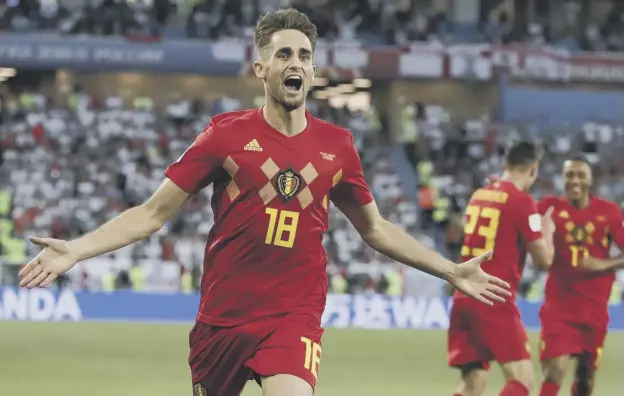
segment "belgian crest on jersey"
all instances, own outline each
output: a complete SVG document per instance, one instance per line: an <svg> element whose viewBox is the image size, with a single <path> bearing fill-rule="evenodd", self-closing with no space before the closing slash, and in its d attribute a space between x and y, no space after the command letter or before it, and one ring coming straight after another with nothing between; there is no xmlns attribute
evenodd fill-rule
<svg viewBox="0 0 625 396"><path fill-rule="evenodd" d="M206 389L202 384L198 383L197 383L193 385L193 392L194 396L208 396L208 393Z"/></svg>
<svg viewBox="0 0 625 396"><path fill-rule="evenodd" d="M301 184L301 179L299 175L289 168L288 170L280 172L277 178L277 188L280 194L284 199L288 199L294 196L298 191Z"/></svg>

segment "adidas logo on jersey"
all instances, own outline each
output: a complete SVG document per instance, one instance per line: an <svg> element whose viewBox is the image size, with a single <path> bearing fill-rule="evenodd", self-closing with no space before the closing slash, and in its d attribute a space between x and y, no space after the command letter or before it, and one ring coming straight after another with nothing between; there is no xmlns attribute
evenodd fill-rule
<svg viewBox="0 0 625 396"><path fill-rule="evenodd" d="M262 152L263 150L256 139L254 139L248 143L244 148L245 151L251 151Z"/></svg>

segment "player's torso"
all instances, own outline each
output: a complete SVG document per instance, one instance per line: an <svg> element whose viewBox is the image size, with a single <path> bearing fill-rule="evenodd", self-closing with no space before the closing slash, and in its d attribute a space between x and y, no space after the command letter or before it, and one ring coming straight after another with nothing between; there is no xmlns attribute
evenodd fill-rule
<svg viewBox="0 0 625 396"><path fill-rule="evenodd" d="M556 253L546 287L546 294L547 302L560 301L564 304L570 304L574 299L582 302L600 303L607 302L614 279L614 272L596 273L588 273L579 269L579 264L584 257L591 256L598 258L609 258L611 243L608 219L610 214L600 200L593 200L590 205L580 210L561 199L554 207L554 220L556 227L554 242Z"/></svg>
<svg viewBox="0 0 625 396"><path fill-rule="evenodd" d="M327 229L327 211L329 203L328 195L332 187L341 178L341 158L337 157L330 141L319 136L312 129L291 137L281 135L276 131L261 129L257 130L250 126L235 133L228 143L228 155L224 162L225 177L215 187L213 202L215 213L215 231L222 235L237 235L238 249L236 255L247 255L260 254L262 260L268 256L286 258L304 255L311 250L320 251L322 235Z"/></svg>
<svg viewBox="0 0 625 396"><path fill-rule="evenodd" d="M493 257L482 265L483 269L488 273L501 278L512 284L513 291L517 288L522 270L522 258L525 254L520 248L519 235L516 230L512 213L516 194L522 194L517 190L512 189L506 184L500 184L496 187L487 187L477 190L471 198L465 211L465 220L464 241L461 253L463 262L493 249Z"/></svg>
<svg viewBox="0 0 625 396"><path fill-rule="evenodd" d="M327 228L329 197L331 189L342 179L343 161L339 151L345 148L345 132L340 140L334 133L337 129L325 126L318 121L309 120L309 126L300 134L289 137L271 128L262 120L252 118L231 124L228 128L229 134L224 148L223 173L215 182L212 201L215 223L210 233L204 261L203 293L199 319L213 325L230 326L257 318L284 313L300 312L320 320L327 292L326 257L322 244L322 237Z"/></svg>

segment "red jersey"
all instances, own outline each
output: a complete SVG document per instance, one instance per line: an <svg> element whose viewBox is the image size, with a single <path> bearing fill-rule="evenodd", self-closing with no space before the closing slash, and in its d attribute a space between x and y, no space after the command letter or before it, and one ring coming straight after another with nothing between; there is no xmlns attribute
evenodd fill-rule
<svg viewBox="0 0 625 396"><path fill-rule="evenodd" d="M267 316L294 313L309 315L320 322L327 294L326 255L322 245L322 235L327 230L329 200L346 200L364 205L374 201L364 178L359 157L349 131L318 119L307 113L307 128L300 133L289 137L277 131L266 122L260 108L223 114L213 118L210 124L180 158L166 169L166 176L188 193L195 193L213 182L214 193L211 201L215 224L209 234L205 252L198 321L217 326L233 326Z"/></svg>
<svg viewBox="0 0 625 396"><path fill-rule="evenodd" d="M556 227L554 237L555 255L553 265L549 272L548 279L546 284L544 310L575 321L602 325L608 322L608 302L615 276L615 271L592 273L579 270L578 265L585 255L603 259L610 258L611 245L613 241L622 251L623 247L623 215L619 207L614 203L592 196L588 206L581 209L569 204L565 197L548 196L539 201L539 211L543 213L550 207L554 208L554 220Z"/></svg>
<svg viewBox="0 0 625 396"><path fill-rule="evenodd" d="M513 183L506 181L501 181L475 191L471 198L465 211L465 231L464 242L461 253L463 262L493 249L492 258L481 265L484 271L509 283L513 294L507 301L514 303L524 264L526 253L525 245L542 237L541 227L542 223L535 203L531 196L517 188ZM469 298L456 291L454 298Z"/></svg>

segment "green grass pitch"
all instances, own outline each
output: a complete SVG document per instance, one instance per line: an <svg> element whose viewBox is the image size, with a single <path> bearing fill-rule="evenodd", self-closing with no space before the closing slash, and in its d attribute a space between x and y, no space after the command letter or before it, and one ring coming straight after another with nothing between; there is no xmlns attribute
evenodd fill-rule
<svg viewBox="0 0 625 396"><path fill-rule="evenodd" d="M15 396L111 396L157 396L192 395L187 362L189 325L71 323L0 322L0 395ZM319 386L316 394L322 396L398 396L409 395L450 396L457 382L457 373L446 366L446 334L442 331L408 331L342 330L328 329L325 334ZM609 396L623 394L623 333L610 333L606 344L603 361L598 377L596 395ZM503 382L499 370L493 367L487 395L496 396ZM251 381L244 392L244 396L260 396L260 389ZM570 378L560 394L568 394ZM536 334L532 334L533 345L536 346Z"/></svg>

